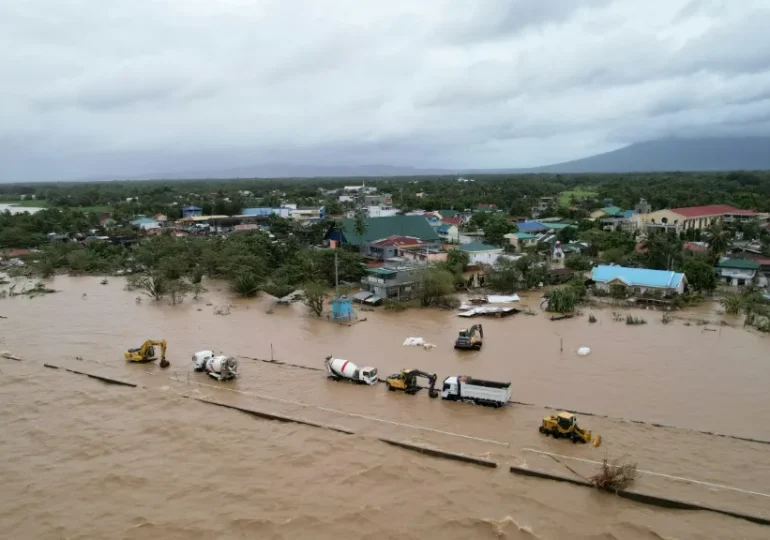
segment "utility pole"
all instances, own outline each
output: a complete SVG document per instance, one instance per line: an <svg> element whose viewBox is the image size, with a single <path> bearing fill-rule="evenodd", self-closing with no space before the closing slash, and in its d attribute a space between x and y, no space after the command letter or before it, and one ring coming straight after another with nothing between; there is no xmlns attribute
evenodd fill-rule
<svg viewBox="0 0 770 540"><path fill-rule="evenodd" d="M339 293L338 291L339 287L338 272L338 256L336 248L334 252L335 274L335 297L339 297Z"/></svg>

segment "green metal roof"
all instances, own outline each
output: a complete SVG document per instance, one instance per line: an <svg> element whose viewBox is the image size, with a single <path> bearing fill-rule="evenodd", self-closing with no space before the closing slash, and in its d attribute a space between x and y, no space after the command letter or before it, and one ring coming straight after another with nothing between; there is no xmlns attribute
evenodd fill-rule
<svg viewBox="0 0 770 540"><path fill-rule="evenodd" d="M721 268L747 269L754 270L758 270L761 265L754 261L742 259L728 259L719 262L717 266Z"/></svg>
<svg viewBox="0 0 770 540"><path fill-rule="evenodd" d="M520 240L524 240L533 239L537 238L537 236L532 234L521 232L515 232L517 233L512 233Z"/></svg>
<svg viewBox="0 0 770 540"><path fill-rule="evenodd" d="M484 244L480 242L471 242L473 243L463 244L460 247L461 251L468 252L479 252L488 251L499 250L501 249L491 245Z"/></svg>
<svg viewBox="0 0 770 540"><path fill-rule="evenodd" d="M458 215L458 211L454 210L438 210L437 212L444 218L450 218L455 217Z"/></svg>
<svg viewBox="0 0 770 540"><path fill-rule="evenodd" d="M560 230L571 227L574 228L576 227L572 224L568 223L556 222L543 222L543 225L553 230Z"/></svg>
<svg viewBox="0 0 770 540"><path fill-rule="evenodd" d="M615 206L608 206L610 207L606 207L599 209L603 212L608 215L613 216L619 213L623 210L619 207Z"/></svg>
<svg viewBox="0 0 770 540"><path fill-rule="evenodd" d="M382 239L395 235L416 237L424 241L437 241L439 237L436 231L423 216L398 215L385 217L365 218L366 231L362 237L355 233L355 219L342 219L342 233L346 242L352 245L358 246L364 243Z"/></svg>
<svg viewBox="0 0 770 540"><path fill-rule="evenodd" d="M380 275L391 275L397 273L396 271L389 269L378 267L376 268L367 268L366 271L368 273Z"/></svg>

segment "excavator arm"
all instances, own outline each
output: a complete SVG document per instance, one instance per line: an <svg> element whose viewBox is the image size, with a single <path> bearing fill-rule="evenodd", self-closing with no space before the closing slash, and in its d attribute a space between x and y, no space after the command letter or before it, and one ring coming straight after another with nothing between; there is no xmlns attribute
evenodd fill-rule
<svg viewBox="0 0 770 540"><path fill-rule="evenodd" d="M411 370L408 375L407 386L411 387L416 385L416 379L419 377L423 377L427 379L429 383L429 387L428 389L430 397L437 397L437 392L435 391L435 387L437 380L437 374L429 373L418 370Z"/></svg>
<svg viewBox="0 0 770 540"><path fill-rule="evenodd" d="M160 366L163 368L167 367L171 364L166 360L167 340L147 340L138 348L134 349L130 349L125 353L125 357L128 361L144 363L156 360L155 353L155 347L160 347Z"/></svg>

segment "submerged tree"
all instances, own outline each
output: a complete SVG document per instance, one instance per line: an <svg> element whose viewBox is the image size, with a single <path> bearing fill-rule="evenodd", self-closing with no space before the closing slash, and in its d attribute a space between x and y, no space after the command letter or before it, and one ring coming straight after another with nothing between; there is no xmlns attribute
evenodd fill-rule
<svg viewBox="0 0 770 540"><path fill-rule="evenodd" d="M304 286L304 290L303 301L310 311L318 317L323 315L325 301L327 297L327 291L322 285L310 282Z"/></svg>
<svg viewBox="0 0 770 540"><path fill-rule="evenodd" d="M164 296L170 292L170 282L165 277L158 275L150 275L138 279L134 282L137 287L141 289L143 293L157 301L161 300Z"/></svg>
<svg viewBox="0 0 770 540"><path fill-rule="evenodd" d="M231 283L231 287L232 291L243 297L251 297L256 296L259 290L260 281L255 274L247 271L244 271L238 275Z"/></svg>

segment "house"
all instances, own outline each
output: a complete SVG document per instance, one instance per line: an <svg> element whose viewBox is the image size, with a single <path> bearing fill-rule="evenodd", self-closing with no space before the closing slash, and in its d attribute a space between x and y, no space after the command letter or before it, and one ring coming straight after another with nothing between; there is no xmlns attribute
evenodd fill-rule
<svg viewBox="0 0 770 540"><path fill-rule="evenodd" d="M153 229L157 229L160 228L160 223L154 219L144 216L139 216L130 222L130 226L146 231Z"/></svg>
<svg viewBox="0 0 770 540"><path fill-rule="evenodd" d="M685 291L686 279L684 274L671 271L655 270L639 268L631 268L613 265L599 265L592 269L591 277L597 289L609 292L612 285L617 284L632 288L637 296L649 291L661 291L664 295L681 294Z"/></svg>
<svg viewBox="0 0 770 540"><path fill-rule="evenodd" d="M501 254L502 254L504 249L478 242L474 242L467 244L461 244L460 250L469 254L470 259L469 264L484 264L493 265Z"/></svg>
<svg viewBox="0 0 770 540"><path fill-rule="evenodd" d="M275 215L284 218L289 218L292 208L287 206L283 206L279 208L260 207L252 208L245 208L241 209L241 216L258 217L268 217L271 215Z"/></svg>
<svg viewBox="0 0 770 540"><path fill-rule="evenodd" d="M168 217L164 214L160 213L152 217L156 220L156 221L162 224L168 222Z"/></svg>
<svg viewBox="0 0 770 540"><path fill-rule="evenodd" d="M746 259L735 259L723 258L716 266L716 272L722 282L728 285L735 286L744 286L752 283L762 281L759 285L764 286L768 283L763 274L759 280L760 274L759 272L761 264L755 261Z"/></svg>
<svg viewBox="0 0 770 540"><path fill-rule="evenodd" d="M364 213L369 217L375 218L376 217L387 217L397 215L400 211L399 209L388 206L383 206L370 206L363 209Z"/></svg>
<svg viewBox="0 0 770 540"><path fill-rule="evenodd" d="M298 208L296 207L289 210L289 218L296 221L303 222L316 222L324 220L326 210L324 206L318 207L302 207Z"/></svg>
<svg viewBox="0 0 770 540"><path fill-rule="evenodd" d="M399 256L408 261L426 263L443 262L447 260L448 256L448 252L432 247L426 245L426 247L413 247L399 248Z"/></svg>
<svg viewBox="0 0 770 540"><path fill-rule="evenodd" d="M483 231L469 232L467 231L459 234L459 244L468 244L476 242L480 242L484 240L484 235Z"/></svg>
<svg viewBox="0 0 770 540"><path fill-rule="evenodd" d="M442 216L436 212L427 212L423 214L423 216L431 225L436 225L436 226L441 222Z"/></svg>
<svg viewBox="0 0 770 540"><path fill-rule="evenodd" d="M458 227L452 224L443 223L437 227L437 232L440 238L443 242L452 244L459 243L459 231Z"/></svg>
<svg viewBox="0 0 770 540"><path fill-rule="evenodd" d="M498 207L497 204L493 203L483 204L485 203L481 203L477 205L476 211L481 211L479 212L485 211L494 212L498 211Z"/></svg>
<svg viewBox="0 0 770 540"><path fill-rule="evenodd" d="M366 274L362 279L362 285L364 289L384 299L408 300L419 297L422 289L422 283L420 273L426 265L412 262L402 258L390 258L380 267L365 269Z"/></svg>
<svg viewBox="0 0 770 540"><path fill-rule="evenodd" d="M685 242L682 248L696 254L708 254L709 250L708 244L704 242Z"/></svg>
<svg viewBox="0 0 770 540"><path fill-rule="evenodd" d="M448 224L453 225L457 227L461 226L463 222L462 218L458 216L449 217L445 216L442 213L442 218L441 223L444 224Z"/></svg>
<svg viewBox="0 0 770 540"><path fill-rule="evenodd" d="M383 193L381 194L368 194L364 196L363 201L363 206L376 206L391 207L393 202L391 194Z"/></svg>
<svg viewBox="0 0 770 540"><path fill-rule="evenodd" d="M332 226L327 234L326 239L354 246L359 246L363 243L370 242L396 235L414 237L428 243L440 241L438 234L423 216L396 215L387 217L372 218L368 217L364 218L365 231L360 236L356 231L356 219L343 219L339 230Z"/></svg>
<svg viewBox="0 0 770 540"><path fill-rule="evenodd" d="M729 205L713 205L665 209L640 215L640 221L645 229L655 229L679 232L696 229L706 229L719 219L725 223L736 223L758 219L758 215L755 211L738 209Z"/></svg>
<svg viewBox="0 0 770 540"><path fill-rule="evenodd" d="M536 235L523 232L517 232L515 233L509 233L504 236L512 246L514 246L518 251L522 251L527 248L536 247L538 242L538 236Z"/></svg>
<svg viewBox="0 0 770 540"><path fill-rule="evenodd" d="M182 217L194 217L202 215L202 208L195 206L186 206L182 208Z"/></svg>
<svg viewBox="0 0 770 540"><path fill-rule="evenodd" d="M455 210L445 209L440 209L442 210L438 210L438 212L442 217L445 221L448 218L455 218L459 217L459 212Z"/></svg>
<svg viewBox="0 0 770 540"><path fill-rule="evenodd" d="M399 235L393 235L386 238L368 242L364 246L363 255L384 261L399 256L402 249L411 248L422 248L428 244L415 237Z"/></svg>
<svg viewBox="0 0 770 540"><path fill-rule="evenodd" d="M636 229L636 223L633 219L634 214L634 210L622 210L613 215L600 218L603 230L608 231L622 230L632 232Z"/></svg>
<svg viewBox="0 0 770 540"><path fill-rule="evenodd" d="M538 212L544 212L548 210L553 207L557 207L557 201L555 197L541 197L536 205L533 209Z"/></svg>

